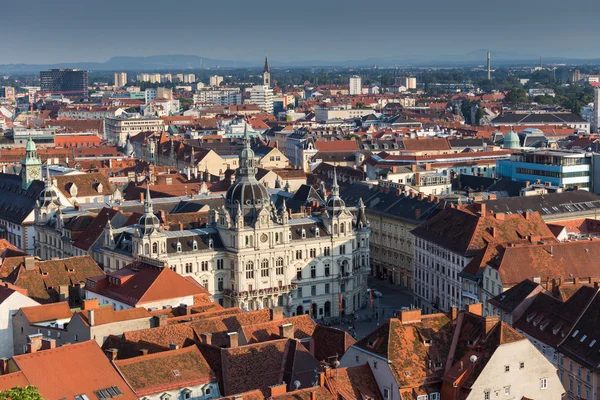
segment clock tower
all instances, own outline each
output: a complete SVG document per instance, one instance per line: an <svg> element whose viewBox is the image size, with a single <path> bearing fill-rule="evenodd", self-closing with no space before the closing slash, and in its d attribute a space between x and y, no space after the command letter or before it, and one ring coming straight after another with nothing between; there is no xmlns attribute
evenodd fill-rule
<svg viewBox="0 0 600 400"><path fill-rule="evenodd" d="M31 184L34 180L41 180L42 176L41 171L42 164L40 159L37 156L37 152L36 145L30 137L26 146L26 152L25 157L22 161L21 178L22 176L22 185L23 189L28 189Z"/></svg>

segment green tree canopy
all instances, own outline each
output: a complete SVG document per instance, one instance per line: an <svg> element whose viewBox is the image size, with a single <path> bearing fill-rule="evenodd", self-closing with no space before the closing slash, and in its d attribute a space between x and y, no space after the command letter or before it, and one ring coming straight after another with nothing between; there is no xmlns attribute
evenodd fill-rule
<svg viewBox="0 0 600 400"><path fill-rule="evenodd" d="M505 101L509 103L525 103L529 102L529 98L526 91L524 89L520 88L517 87L510 90L506 96Z"/></svg>
<svg viewBox="0 0 600 400"><path fill-rule="evenodd" d="M8 390L0 391L0 400L43 400L37 388L33 386L28 386L24 388L16 387Z"/></svg>

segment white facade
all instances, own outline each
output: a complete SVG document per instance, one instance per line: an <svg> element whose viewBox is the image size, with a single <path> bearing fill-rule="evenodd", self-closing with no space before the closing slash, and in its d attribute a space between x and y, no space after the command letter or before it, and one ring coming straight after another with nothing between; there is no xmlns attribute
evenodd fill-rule
<svg viewBox="0 0 600 400"><path fill-rule="evenodd" d="M120 88L126 85L127 83L127 73L125 72L115 72L114 75L114 85L116 88Z"/></svg>
<svg viewBox="0 0 600 400"><path fill-rule="evenodd" d="M273 112L273 90L269 86L265 85L256 85L252 87L250 102L257 105L267 113L272 114Z"/></svg>
<svg viewBox="0 0 600 400"><path fill-rule="evenodd" d="M224 106L237 105L242 104L242 98L241 93L239 88L225 88L211 89L207 88L207 89L200 90L194 94L193 99L195 104L207 103L211 104Z"/></svg>
<svg viewBox="0 0 600 400"><path fill-rule="evenodd" d="M134 136L143 131L147 131L160 132L164 130L164 123L162 119L158 118L125 118L120 117L116 118L105 118L105 131L106 139L115 143L120 142L124 143L128 136Z"/></svg>
<svg viewBox="0 0 600 400"><path fill-rule="evenodd" d="M140 400L204 400L217 399L221 397L219 390L218 383L214 382L178 389L168 390L153 394L147 394L140 398Z"/></svg>
<svg viewBox="0 0 600 400"><path fill-rule="evenodd" d="M211 76L209 80L209 85L214 87L221 86L219 85L223 82L223 78L224 77L215 75L216 76Z"/></svg>
<svg viewBox="0 0 600 400"><path fill-rule="evenodd" d="M14 355L14 347L13 336L12 317L20 308L39 305L37 302L18 292L14 292L5 299L0 305L0 357L9 358Z"/></svg>
<svg viewBox="0 0 600 400"><path fill-rule="evenodd" d="M362 81L360 76L356 75L355 75L349 78L349 94L352 95L358 95L362 94Z"/></svg>
<svg viewBox="0 0 600 400"><path fill-rule="evenodd" d="M472 258L451 251L429 241L414 236L414 260L415 268L414 273L416 306L422 309L424 313L431 313L440 311L447 312L453 307L460 307L462 303L462 280L458 275Z"/></svg>
<svg viewBox="0 0 600 400"><path fill-rule="evenodd" d="M526 398L531 399L560 400L565 391L554 367L527 339L500 345L491 357L474 383L466 400L493 399L499 398L508 399L519 399Z"/></svg>

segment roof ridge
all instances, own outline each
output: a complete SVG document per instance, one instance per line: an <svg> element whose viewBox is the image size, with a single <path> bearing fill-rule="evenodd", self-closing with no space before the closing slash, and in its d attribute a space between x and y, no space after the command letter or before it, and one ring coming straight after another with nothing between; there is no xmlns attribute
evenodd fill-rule
<svg viewBox="0 0 600 400"><path fill-rule="evenodd" d="M196 351L201 354L200 350L195 346L188 346L186 347L180 347L182 348L166 351L156 352L120 360L115 360L115 365L128 365L133 364L140 361L144 361L159 358L165 358L178 355Z"/></svg>

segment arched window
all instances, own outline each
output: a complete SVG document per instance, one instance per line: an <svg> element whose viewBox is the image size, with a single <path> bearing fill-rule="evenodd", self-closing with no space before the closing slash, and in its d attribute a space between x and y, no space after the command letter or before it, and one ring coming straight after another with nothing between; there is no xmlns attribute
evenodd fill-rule
<svg viewBox="0 0 600 400"><path fill-rule="evenodd" d="M246 279L254 279L254 264L252 261L248 261L246 264Z"/></svg>
<svg viewBox="0 0 600 400"><path fill-rule="evenodd" d="M345 233L345 224L343 223L341 224L340 225L340 232L341 234Z"/></svg>
<svg viewBox="0 0 600 400"><path fill-rule="evenodd" d="M217 290L219 291L223 291L224 288L223 277L219 277L217 280Z"/></svg>
<svg viewBox="0 0 600 400"><path fill-rule="evenodd" d="M144 246L144 254L147 255L149 254L149 244L146 243Z"/></svg>
<svg viewBox="0 0 600 400"><path fill-rule="evenodd" d="M279 275L283 275L284 271L283 269L283 265L284 261L282 257L278 257L276 261L276 274Z"/></svg>
<svg viewBox="0 0 600 400"><path fill-rule="evenodd" d="M269 275L269 262L267 259L263 259L261 263L261 277L268 277Z"/></svg>
<svg viewBox="0 0 600 400"><path fill-rule="evenodd" d="M338 233L338 228L337 224L334 224L333 229L333 233L336 234Z"/></svg>
<svg viewBox="0 0 600 400"><path fill-rule="evenodd" d="M157 244L156 242L152 244L152 250L153 254L157 254L158 252L158 242Z"/></svg>

